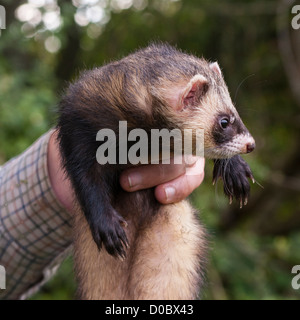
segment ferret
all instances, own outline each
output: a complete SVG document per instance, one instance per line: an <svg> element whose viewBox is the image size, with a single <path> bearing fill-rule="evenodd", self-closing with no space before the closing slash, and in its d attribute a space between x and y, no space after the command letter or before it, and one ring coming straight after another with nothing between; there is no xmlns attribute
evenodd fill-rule
<svg viewBox="0 0 300 320"><path fill-rule="evenodd" d="M57 130L63 165L76 195L74 225L74 253L75 271L78 282L78 295L80 299L196 299L203 288L208 249L206 232L188 200L166 205L156 202L153 189L128 193L122 190L119 183L120 173L131 165L113 164L100 165L96 160L96 151L102 142L96 141L97 132L102 129L110 129L118 135L119 121L127 121L129 131L139 127L149 133L151 129L204 129L204 156L214 160L213 180L223 179L225 194L231 199L236 198L242 206L247 203L250 190L248 178L254 179L249 167L239 154L250 153L255 147L255 141L245 126L232 102L219 65L183 52L167 44L152 44L122 59L92 70L83 72L77 81L69 86L60 103Z"/></svg>

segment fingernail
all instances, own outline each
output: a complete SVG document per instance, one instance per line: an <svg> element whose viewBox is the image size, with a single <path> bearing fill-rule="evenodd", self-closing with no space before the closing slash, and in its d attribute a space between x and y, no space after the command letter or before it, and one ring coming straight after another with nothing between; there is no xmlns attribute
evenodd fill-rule
<svg viewBox="0 0 300 320"><path fill-rule="evenodd" d="M132 187L133 186L131 177L129 176L127 176L129 186Z"/></svg>
<svg viewBox="0 0 300 320"><path fill-rule="evenodd" d="M195 156L191 155L185 155L184 158L185 163L187 167L193 166L197 161L199 159Z"/></svg>
<svg viewBox="0 0 300 320"><path fill-rule="evenodd" d="M137 173L132 173L127 176L129 186L131 187L129 188L132 188L139 184L141 184L141 175Z"/></svg>
<svg viewBox="0 0 300 320"><path fill-rule="evenodd" d="M173 200L176 193L176 191L174 187L167 187L165 188L166 200L169 201Z"/></svg>

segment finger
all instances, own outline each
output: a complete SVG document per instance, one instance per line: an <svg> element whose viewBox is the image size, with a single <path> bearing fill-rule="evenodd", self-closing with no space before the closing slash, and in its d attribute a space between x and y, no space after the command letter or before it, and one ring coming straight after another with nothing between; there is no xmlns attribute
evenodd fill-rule
<svg viewBox="0 0 300 320"><path fill-rule="evenodd" d="M156 187L155 192L155 196L158 201L164 204L172 203L180 201L184 199L190 195L202 182L204 178L204 159L199 159L193 167L189 168L189 171L173 180L166 183L160 185Z"/></svg>
<svg viewBox="0 0 300 320"><path fill-rule="evenodd" d="M168 164L153 164L131 168L123 172L120 177L120 183L122 188L127 191L131 192L139 190L144 189L150 188L169 181L173 180L182 175L186 172L186 170L192 166L193 159L189 158L188 166L182 161L176 161L182 164L175 164L173 159L172 163ZM195 164L196 159L194 159Z"/></svg>

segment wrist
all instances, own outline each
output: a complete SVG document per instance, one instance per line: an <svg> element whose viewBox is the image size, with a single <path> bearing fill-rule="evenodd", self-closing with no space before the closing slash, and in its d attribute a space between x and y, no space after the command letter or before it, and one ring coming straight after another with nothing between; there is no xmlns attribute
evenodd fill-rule
<svg viewBox="0 0 300 320"><path fill-rule="evenodd" d="M72 211L73 207L73 193L72 189L71 184L64 171L61 163L61 157L57 140L57 133L58 132L54 131L49 139L47 155L47 161L48 171L49 177L53 191L58 200L62 205L64 207L70 212Z"/></svg>

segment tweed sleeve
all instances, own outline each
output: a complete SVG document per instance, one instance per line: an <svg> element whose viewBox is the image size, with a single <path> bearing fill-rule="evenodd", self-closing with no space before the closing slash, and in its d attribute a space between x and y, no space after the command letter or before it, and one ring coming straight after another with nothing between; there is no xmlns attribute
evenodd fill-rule
<svg viewBox="0 0 300 320"><path fill-rule="evenodd" d="M62 261L70 252L72 237L71 233L70 214L64 209L55 196L48 176L47 159L48 141L53 131L49 131L41 137L22 154L12 159L0 168L0 263L2 275L0 290L0 299L25 299L38 290L55 272Z"/></svg>

